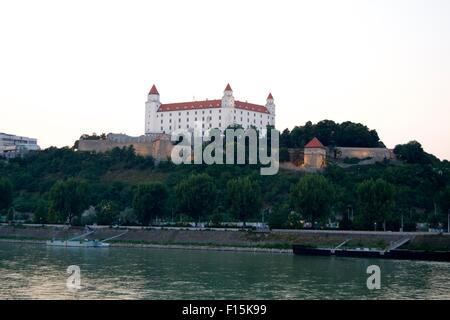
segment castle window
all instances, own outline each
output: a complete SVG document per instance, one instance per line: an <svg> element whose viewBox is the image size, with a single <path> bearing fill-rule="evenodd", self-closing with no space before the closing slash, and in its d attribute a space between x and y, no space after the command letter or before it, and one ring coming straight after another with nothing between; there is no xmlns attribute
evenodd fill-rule
<svg viewBox="0 0 450 320"><path fill-rule="evenodd" d="M169 119L169 123L173 122L171 120L173 119Z"/></svg>
<svg viewBox="0 0 450 320"><path fill-rule="evenodd" d="M221 110L219 108L219 113L221 113Z"/></svg>
<svg viewBox="0 0 450 320"><path fill-rule="evenodd" d="M219 120L221 120L221 116L219 116Z"/></svg>
<svg viewBox="0 0 450 320"><path fill-rule="evenodd" d="M181 125L179 125L179 129L181 129Z"/></svg>
<svg viewBox="0 0 450 320"><path fill-rule="evenodd" d="M163 124L163 120L161 120L161 124Z"/></svg>
<svg viewBox="0 0 450 320"><path fill-rule="evenodd" d="M172 128L173 127L169 126L169 130L172 130Z"/></svg>
<svg viewBox="0 0 450 320"><path fill-rule="evenodd" d="M197 111L195 111L195 115L197 115Z"/></svg>
<svg viewBox="0 0 450 320"><path fill-rule="evenodd" d="M179 116L181 116L181 112L179 112Z"/></svg>
<svg viewBox="0 0 450 320"><path fill-rule="evenodd" d="M209 110L210 115L212 112L212 110Z"/></svg>
<svg viewBox="0 0 450 320"><path fill-rule="evenodd" d="M161 127L161 131L163 131L163 127Z"/></svg>
<svg viewBox="0 0 450 320"><path fill-rule="evenodd" d="M202 110L202 114L206 113L204 112L206 111Z"/></svg>
<svg viewBox="0 0 450 320"><path fill-rule="evenodd" d="M219 127L221 127L221 123L219 123Z"/></svg>
<svg viewBox="0 0 450 320"><path fill-rule="evenodd" d="M194 121L197 121L197 117L196 116Z"/></svg>

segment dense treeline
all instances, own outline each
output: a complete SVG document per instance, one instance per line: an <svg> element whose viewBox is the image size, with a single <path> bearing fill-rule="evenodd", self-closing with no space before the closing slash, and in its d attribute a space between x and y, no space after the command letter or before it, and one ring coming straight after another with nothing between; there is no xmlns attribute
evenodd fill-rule
<svg viewBox="0 0 450 320"><path fill-rule="evenodd" d="M404 230L415 230L416 223L428 223L433 227L445 227L450 206L450 165L448 161L441 161L426 153L416 141L396 147L397 156L404 161L402 165L386 162L368 166L356 166L346 169L330 165L323 174L307 174L283 171L273 176L260 176L258 166L246 165L174 165L167 161L156 165L152 159L135 155L134 149L116 149L103 154L76 152L67 148L60 149L52 148L17 159L0 162L0 211L4 221L23 220L38 223L107 224L146 225L163 221L176 223L205 221L214 225L230 221L264 221L277 228L326 227L329 222L340 221L340 228L399 230L403 219Z"/></svg>
<svg viewBox="0 0 450 320"><path fill-rule="evenodd" d="M280 147L287 148L303 148L312 138L317 137L324 145L332 147L334 146L347 147L384 147L383 143L380 139L377 132L360 123L355 123L347 121L340 124L330 120L324 120L314 124L308 122L303 126L296 126L291 131L286 129L281 133L280 140Z"/></svg>

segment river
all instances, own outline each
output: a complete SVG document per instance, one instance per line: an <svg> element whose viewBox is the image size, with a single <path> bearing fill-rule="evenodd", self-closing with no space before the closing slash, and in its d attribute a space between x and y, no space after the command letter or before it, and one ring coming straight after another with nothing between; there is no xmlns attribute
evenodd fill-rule
<svg viewBox="0 0 450 320"><path fill-rule="evenodd" d="M311 257L280 254L162 249L127 248L93 248L89 249L75 248L69 249L17 243L0 243L0 299L450 299L450 263L341 258L337 257ZM379 265L381 272L381 290L368 290L366 284L367 277L366 270L369 265ZM68 289L66 285L68 265L78 265L81 271L81 290Z"/></svg>

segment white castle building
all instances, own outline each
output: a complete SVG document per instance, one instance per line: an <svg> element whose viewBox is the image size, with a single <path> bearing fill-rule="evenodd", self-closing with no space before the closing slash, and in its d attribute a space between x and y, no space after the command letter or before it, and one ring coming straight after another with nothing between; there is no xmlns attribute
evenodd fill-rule
<svg viewBox="0 0 450 320"><path fill-rule="evenodd" d="M176 130L192 130L197 126L201 125L203 132L213 128L217 128L223 131L230 126L239 125L245 129L252 127L259 129L265 129L268 125L275 126L275 106L272 94L268 95L265 105L261 105L235 100L231 86L228 84L225 88L222 99L186 102L170 103L166 104L161 102L159 93L154 84L148 95L145 111L145 131L146 135L150 135L158 133L170 134Z"/></svg>

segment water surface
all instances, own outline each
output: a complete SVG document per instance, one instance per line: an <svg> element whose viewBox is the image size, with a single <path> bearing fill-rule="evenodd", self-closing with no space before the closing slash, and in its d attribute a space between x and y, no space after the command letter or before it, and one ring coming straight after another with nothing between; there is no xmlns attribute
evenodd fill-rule
<svg viewBox="0 0 450 320"><path fill-rule="evenodd" d="M0 299L450 299L450 263L341 258L337 257L312 257L277 254L160 249L122 248L59 248L28 244L0 243ZM66 286L66 270L69 265L78 265L81 270L81 290L68 290ZM368 265L378 265L381 269L381 290L368 291L366 284Z"/></svg>

